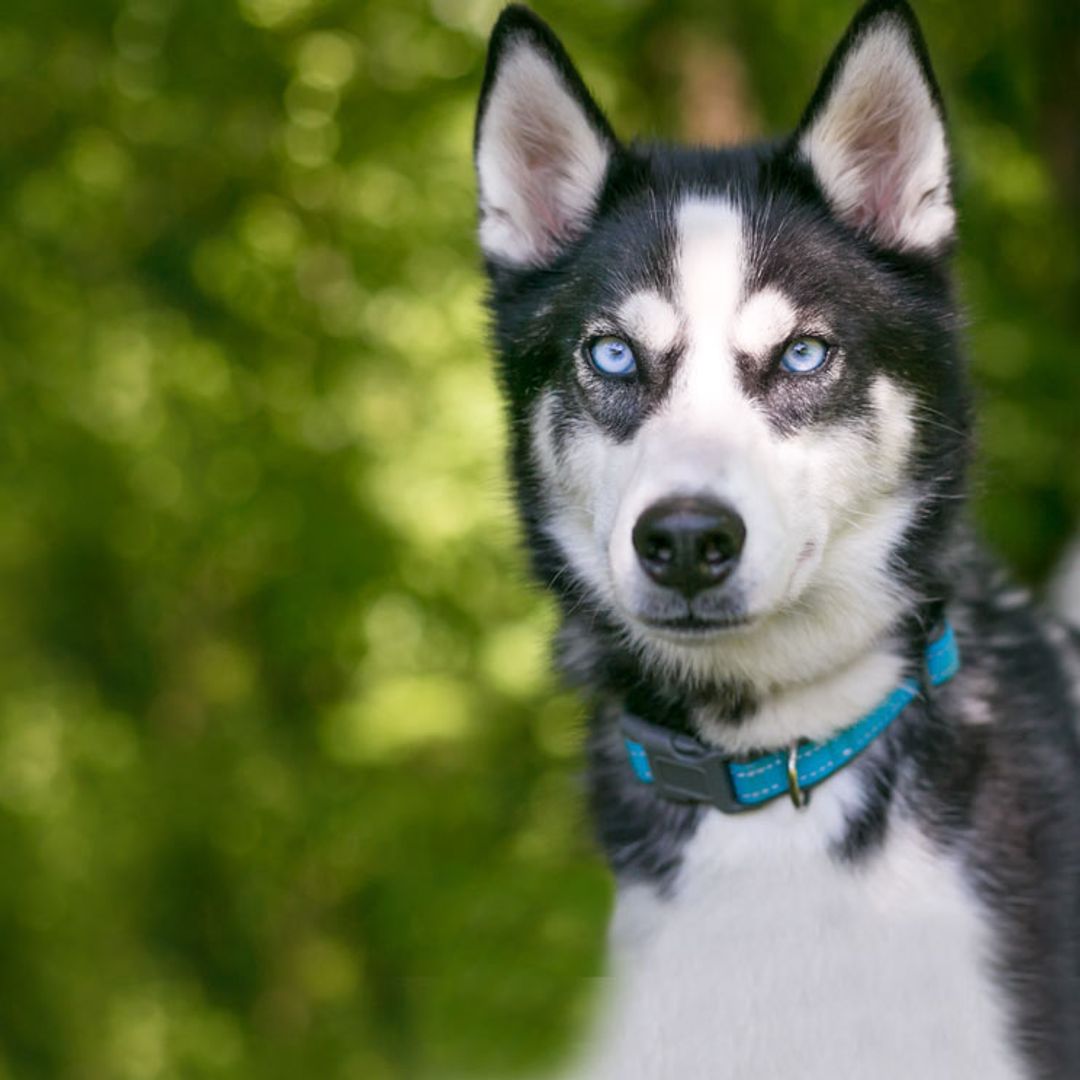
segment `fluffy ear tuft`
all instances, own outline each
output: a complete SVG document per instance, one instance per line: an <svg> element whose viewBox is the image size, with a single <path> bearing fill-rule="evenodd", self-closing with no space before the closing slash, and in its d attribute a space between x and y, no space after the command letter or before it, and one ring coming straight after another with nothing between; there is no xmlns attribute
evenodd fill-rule
<svg viewBox="0 0 1080 1080"><path fill-rule="evenodd" d="M797 152L810 164L819 185L837 216L855 228L867 231L881 245L895 250L935 251L954 236L955 214L951 194L951 167L942 107L917 20L905 0L872 0L858 14L830 61L795 137Z"/></svg>
<svg viewBox="0 0 1080 1080"><path fill-rule="evenodd" d="M475 149L480 215L480 242L485 255L495 263L518 268L545 266L585 230L599 198L616 141L605 118L592 100L564 50L549 28L528 9L515 5L504 10L493 30L477 120Z"/></svg>

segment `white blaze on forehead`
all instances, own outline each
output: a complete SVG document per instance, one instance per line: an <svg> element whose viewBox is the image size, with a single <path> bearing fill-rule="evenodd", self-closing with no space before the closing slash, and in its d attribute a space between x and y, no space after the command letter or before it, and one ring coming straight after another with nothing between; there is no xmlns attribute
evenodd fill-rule
<svg viewBox="0 0 1080 1080"><path fill-rule="evenodd" d="M736 317L732 342L737 350L752 356L764 355L793 336L797 329L797 312L791 301L776 287L768 287L755 293L744 302Z"/></svg>
<svg viewBox="0 0 1080 1080"><path fill-rule="evenodd" d="M695 351L709 348L721 356L728 351L728 339L742 287L743 265L742 217L730 202L693 199L683 204L678 214L679 247L678 284Z"/></svg>
<svg viewBox="0 0 1080 1080"><path fill-rule="evenodd" d="M654 290L643 290L630 296L617 311L619 322L634 339L640 342L654 354L660 355L670 351L678 341L680 330L680 320L677 312L670 302Z"/></svg>
<svg viewBox="0 0 1080 1080"><path fill-rule="evenodd" d="M737 393L731 343L734 321L743 284L743 245L741 215L731 203L723 200L691 199L684 203L678 214L679 252L677 271L677 288L685 319L688 347L681 367L679 389L696 408L718 408Z"/></svg>

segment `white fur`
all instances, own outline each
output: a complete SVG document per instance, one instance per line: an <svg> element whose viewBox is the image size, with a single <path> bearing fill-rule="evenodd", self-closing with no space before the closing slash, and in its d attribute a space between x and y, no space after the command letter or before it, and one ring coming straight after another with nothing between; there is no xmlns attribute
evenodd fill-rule
<svg viewBox="0 0 1080 1080"><path fill-rule="evenodd" d="M999 687L994 678L983 669L975 668L966 672L962 697L959 703L959 716L965 724L976 727L993 725L997 720L994 703L999 691Z"/></svg>
<svg viewBox="0 0 1080 1080"><path fill-rule="evenodd" d="M1009 1042L1006 1015L989 973L989 929L985 915L956 867L910 823L897 822L881 850L859 869L838 861L831 849L860 790L854 778L844 772L816 791L807 811L797 811L785 800L736 819L712 811L687 847L680 875L668 899L643 884L621 889L612 930L613 999L582 1080L978 1080L1017 1080L1025 1075Z"/></svg>
<svg viewBox="0 0 1080 1080"><path fill-rule="evenodd" d="M1044 629L1050 642L1057 652L1069 680L1072 699L1080 717L1080 653L1069 632L1070 628L1075 629L1080 628L1080 540L1075 540L1057 570L1051 585L1051 598L1063 622L1046 622Z"/></svg>
<svg viewBox="0 0 1080 1080"><path fill-rule="evenodd" d="M761 746L786 746L798 737L823 742L874 708L901 681L902 659L897 650L884 647L846 662L814 681L799 683L776 692L762 702L751 724L732 724L730 720L703 707L693 718L703 739L723 749L732 756L758 751Z"/></svg>
<svg viewBox="0 0 1080 1080"><path fill-rule="evenodd" d="M889 16L876 21L850 51L827 103L799 144L837 214L857 227L868 227L882 242L901 248L930 248L952 235L956 220L949 189L949 160L944 125L903 24Z"/></svg>
<svg viewBox="0 0 1080 1080"><path fill-rule="evenodd" d="M1055 607L1062 617L1076 627L1080 627L1080 541L1075 541L1058 570L1051 588L1051 592Z"/></svg>
<svg viewBox="0 0 1080 1080"><path fill-rule="evenodd" d="M590 586L609 609L616 606L603 537L605 521L613 514L610 508L612 492L604 483L610 459L620 460L620 448L605 437L591 424L585 422L570 436L564 455L557 454L551 417L555 402L552 392L548 391L542 395L533 417L533 451L546 484L547 509L544 528L565 554L571 572Z"/></svg>
<svg viewBox="0 0 1080 1080"><path fill-rule="evenodd" d="M733 343L736 348L752 356L763 357L775 347L792 337L798 329L797 312L787 297L775 287L768 287L755 293L741 305L737 315L733 333Z"/></svg>
<svg viewBox="0 0 1080 1080"><path fill-rule="evenodd" d="M618 316L621 326L634 340L642 343L654 356L662 356L677 344L680 334L680 321L679 314L669 301L654 290L649 289L636 292L619 307Z"/></svg>
<svg viewBox="0 0 1080 1080"><path fill-rule="evenodd" d="M555 255L561 245L582 230L594 208L607 168L611 149L566 88L558 69L526 40L512 46L501 63L483 115L476 156L481 216L479 233L482 250L493 260L512 266L541 265Z"/></svg>

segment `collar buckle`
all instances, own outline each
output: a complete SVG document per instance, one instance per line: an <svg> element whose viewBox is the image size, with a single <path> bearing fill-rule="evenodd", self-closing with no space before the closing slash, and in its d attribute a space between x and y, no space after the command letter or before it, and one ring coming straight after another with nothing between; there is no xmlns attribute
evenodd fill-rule
<svg viewBox="0 0 1080 1080"><path fill-rule="evenodd" d="M647 722L632 714L622 713L619 722L634 771L641 782L651 785L659 796L678 802L693 803L706 802L727 814L737 814L749 808L737 799L727 761L720 750L708 747L693 737L675 732Z"/></svg>

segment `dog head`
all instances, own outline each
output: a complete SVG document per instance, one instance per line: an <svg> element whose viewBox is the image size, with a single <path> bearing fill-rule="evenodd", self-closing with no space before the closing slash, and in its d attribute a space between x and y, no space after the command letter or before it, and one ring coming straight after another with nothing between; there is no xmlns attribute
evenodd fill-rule
<svg viewBox="0 0 1080 1080"><path fill-rule="evenodd" d="M512 419L519 500L540 571L568 606L585 605L649 660L704 677L740 677L762 684L814 677L886 631L926 585L906 571L912 545L932 543L948 515L965 454L967 418L947 264L955 229L949 148L940 97L913 14L902 0L874 1L859 13L833 57L794 134L776 142L714 150L621 144L550 29L523 7L507 8L493 32L476 131L480 241L490 277L495 338Z"/></svg>

